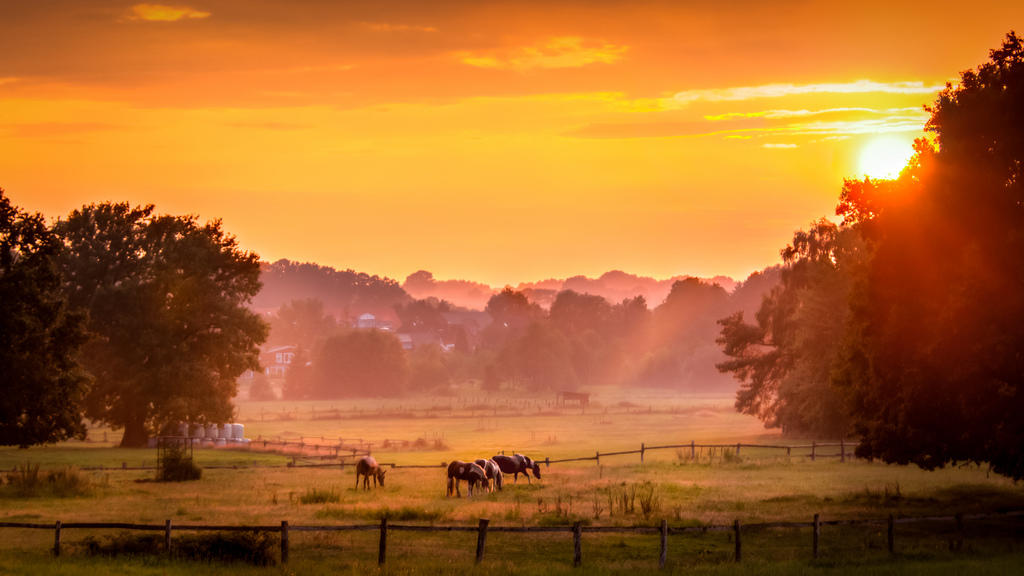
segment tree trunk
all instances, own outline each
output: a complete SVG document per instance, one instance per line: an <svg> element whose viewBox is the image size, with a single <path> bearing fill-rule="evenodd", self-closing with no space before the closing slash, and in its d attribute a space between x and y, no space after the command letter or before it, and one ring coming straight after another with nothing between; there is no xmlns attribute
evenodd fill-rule
<svg viewBox="0 0 1024 576"><path fill-rule="evenodd" d="M146 430L144 417L131 418L125 425L123 437L120 446L124 448L142 448L146 447L149 439L148 431Z"/></svg>

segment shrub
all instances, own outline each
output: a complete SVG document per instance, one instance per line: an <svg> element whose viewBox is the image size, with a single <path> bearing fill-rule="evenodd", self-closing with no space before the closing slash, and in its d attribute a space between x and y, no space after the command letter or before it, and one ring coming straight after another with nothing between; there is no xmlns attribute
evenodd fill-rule
<svg viewBox="0 0 1024 576"><path fill-rule="evenodd" d="M8 475L8 483L14 490L18 496L26 497L38 495L42 487L42 479L39 465L27 462L17 466L14 471Z"/></svg>
<svg viewBox="0 0 1024 576"><path fill-rule="evenodd" d="M157 481L171 482L197 480L201 478L202 470L193 462L192 458L187 456L184 445L173 444L166 447L158 473Z"/></svg>
<svg viewBox="0 0 1024 576"><path fill-rule="evenodd" d="M85 495L91 492L91 483L88 478L84 475L75 467L67 467L63 469L48 472L46 476L47 487L54 496L61 497L68 497Z"/></svg>
<svg viewBox="0 0 1024 576"><path fill-rule="evenodd" d="M72 467L41 473L39 464L26 463L17 467L7 478L7 482L18 497L33 497L45 494L61 498L85 495L91 492L91 481L76 468Z"/></svg>
<svg viewBox="0 0 1024 576"><path fill-rule="evenodd" d="M172 558L198 561L243 562L260 566L275 565L276 560L273 554L276 546L276 539L266 532L247 531L243 532L220 532L200 534L183 534L174 538L172 544ZM90 536L83 541L84 549L91 555L114 556L141 556L165 554L163 536L150 534L137 535L129 532L122 532L100 539Z"/></svg>

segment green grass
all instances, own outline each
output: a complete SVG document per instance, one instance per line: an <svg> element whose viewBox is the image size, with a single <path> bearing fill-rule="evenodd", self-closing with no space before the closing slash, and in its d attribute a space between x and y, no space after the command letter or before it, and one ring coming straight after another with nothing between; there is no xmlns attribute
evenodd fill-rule
<svg viewBox="0 0 1024 576"><path fill-rule="evenodd" d="M468 498L446 498L444 469L390 469L386 487L365 491L355 489L354 468L287 468L293 456L251 451L196 449L195 457L204 474L199 481L170 484L154 482L155 471L87 471L88 466L155 465L156 450L127 450L96 444L68 443L53 447L0 450L0 471L31 463L44 472L76 466L87 491L72 495L46 493L24 498L6 481L0 488L0 521L39 522L114 522L251 525L368 524L386 515L393 523L475 525L479 518L490 518L492 526L566 525L576 520L592 525L653 525L665 518L673 526L810 520L817 512L824 519L883 519L888 516L947 515L1024 508L1024 488L974 465L934 471L879 463L777 457L744 448L739 458L690 459L671 450L648 452L642 465L637 455L602 457L600 467L593 462L556 464L542 470L543 481L507 483L505 491ZM596 407L553 415L549 406L515 417L473 416L461 408L445 416L409 418L397 405L358 404L376 418L269 420L246 420L254 405L240 407L248 436L267 435L360 439L382 445L384 440L432 439L425 448L373 449L381 462L435 464L455 458L466 460L514 449L539 457L571 457L659 443L781 441L755 422L708 400L686 405L656 404L661 411ZM669 569L703 574L762 573L1002 573L1019 571L1023 559L1013 526L972 525L962 551L949 552L949 526L899 525L898 555L892 559L884 551L884 526L828 527L823 530L823 559L809 561L809 530L800 529L744 534L745 561L740 569L731 563L732 544L727 533L670 537ZM66 554L56 561L45 553L52 545L52 531L1 529L0 573L125 574L214 574L224 567L169 561L158 556L114 559L86 558L76 546L105 531L65 530ZM232 573L358 573L376 569L376 531L333 533L294 532L288 569L231 566ZM389 574L462 573L472 568L475 533L395 533L390 544ZM537 535L492 533L485 563L491 573L571 573L571 537L564 533ZM657 537L584 534L584 561L588 574L642 573L656 568ZM442 450L433 450L433 439L441 439Z"/></svg>

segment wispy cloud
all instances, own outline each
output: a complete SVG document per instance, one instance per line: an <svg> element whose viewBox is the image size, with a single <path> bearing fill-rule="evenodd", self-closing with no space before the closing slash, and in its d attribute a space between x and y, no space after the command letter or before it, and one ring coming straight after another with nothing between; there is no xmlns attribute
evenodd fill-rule
<svg viewBox="0 0 1024 576"><path fill-rule="evenodd" d="M19 78L15 77L0 77L0 86L8 84L11 84L19 81Z"/></svg>
<svg viewBox="0 0 1024 576"><path fill-rule="evenodd" d="M858 80L852 82L842 83L794 84L782 83L740 87L688 90L679 92L668 98L666 104L670 106L680 107L699 101L719 102L742 101L766 98L776 98L788 96L811 94L850 94L873 93L900 94L934 94L942 89L944 85L927 85L920 81L908 82L879 82L868 80Z"/></svg>
<svg viewBox="0 0 1024 576"><path fill-rule="evenodd" d="M911 107L880 109L861 107L839 107L817 110L787 110L783 109L748 112L732 112L714 115L704 115L705 120L714 121L730 120L752 118L785 119L836 114L859 113L885 115L906 114L911 113L919 115L923 118L927 117L927 113L920 107Z"/></svg>
<svg viewBox="0 0 1024 576"><path fill-rule="evenodd" d="M596 64L612 64L622 59L628 47L605 42L588 41L580 37L555 37L540 45L519 47L505 50L486 52L461 52L456 55L464 64L478 68L524 70L537 69L573 68Z"/></svg>
<svg viewBox="0 0 1024 576"><path fill-rule="evenodd" d="M360 22L361 25L371 30L381 32L413 32L434 33L439 31L437 27L430 26L390 23L384 22Z"/></svg>
<svg viewBox="0 0 1024 576"><path fill-rule="evenodd" d="M800 147L796 144L792 143L764 143L761 148L772 149L794 149Z"/></svg>
<svg viewBox="0 0 1024 576"><path fill-rule="evenodd" d="M204 19L211 16L211 12L199 10L188 6L141 3L131 6L130 11L129 19L154 22L172 22L189 19Z"/></svg>

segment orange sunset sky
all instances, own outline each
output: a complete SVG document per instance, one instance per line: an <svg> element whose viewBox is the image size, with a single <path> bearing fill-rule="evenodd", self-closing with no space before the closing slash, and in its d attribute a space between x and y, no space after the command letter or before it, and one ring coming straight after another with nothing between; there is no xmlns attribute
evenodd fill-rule
<svg viewBox="0 0 1024 576"><path fill-rule="evenodd" d="M1010 29L1024 30L1024 2L690 2L498 2L197 0L168 4L89 0L0 0L0 184L16 205L57 218L88 202L111 200L156 204L158 211L221 219L242 245L270 261L285 257L398 278L423 268L440 278L466 278L496 285L620 269L649 276L726 274L738 278L778 261L778 250L811 219L832 214L843 176L885 172L880 160L862 160L865 151L904 155L928 118L922 107L961 70L980 64Z"/></svg>

